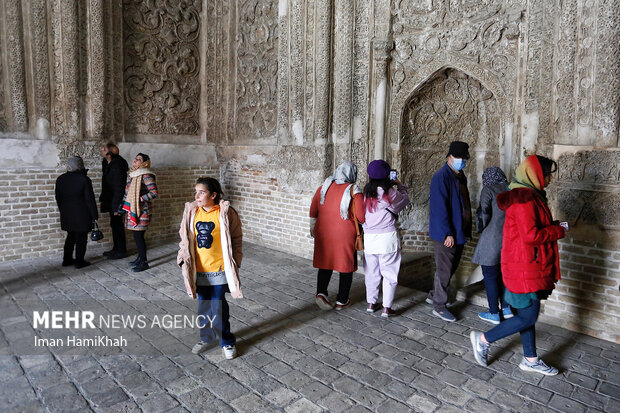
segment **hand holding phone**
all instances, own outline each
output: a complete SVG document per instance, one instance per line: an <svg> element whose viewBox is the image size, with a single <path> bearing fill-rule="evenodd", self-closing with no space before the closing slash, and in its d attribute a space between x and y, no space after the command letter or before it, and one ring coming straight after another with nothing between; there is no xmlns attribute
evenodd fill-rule
<svg viewBox="0 0 620 413"><path fill-rule="evenodd" d="M564 221L562 223L561 221L559 225L563 227L567 233L569 231L569 227L568 222Z"/></svg>

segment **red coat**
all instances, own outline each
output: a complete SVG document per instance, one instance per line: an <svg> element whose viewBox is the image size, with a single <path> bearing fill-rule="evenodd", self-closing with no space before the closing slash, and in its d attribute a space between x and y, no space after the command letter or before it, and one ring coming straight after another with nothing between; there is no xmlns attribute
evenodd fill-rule
<svg viewBox="0 0 620 413"><path fill-rule="evenodd" d="M517 188L497 195L497 204L506 214L503 230L503 244L501 252L501 268L505 286L512 293L528 293L543 290L554 290L555 282L560 279L559 257L557 240L565 236L564 230L560 225L554 224L550 210L532 189L525 188Z"/></svg>
<svg viewBox="0 0 620 413"><path fill-rule="evenodd" d="M357 262L355 248L356 229L355 229L351 204L355 204L358 222L363 223L365 214L362 194L356 194L353 201L349 206L349 219L343 220L340 214L340 203L344 192L349 184L336 184L334 181L327 191L324 204L320 205L320 195L321 187L318 188L313 198L310 209L310 218L317 218L314 230L314 237L315 241L313 263L313 267L321 269L329 269L344 273L357 271Z"/></svg>

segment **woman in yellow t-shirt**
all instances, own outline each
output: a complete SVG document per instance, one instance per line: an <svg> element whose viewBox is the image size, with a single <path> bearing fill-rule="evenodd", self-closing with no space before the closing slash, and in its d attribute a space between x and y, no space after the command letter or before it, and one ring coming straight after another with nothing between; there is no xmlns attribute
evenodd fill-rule
<svg viewBox="0 0 620 413"><path fill-rule="evenodd" d="M238 273L242 257L242 236L241 223L237 213L226 201L222 200L222 191L220 183L213 177L198 178L195 188L195 202L186 203L180 230L181 239L177 262L182 268L188 294L194 298L199 297L198 314L203 317L200 340L192 349L193 353L197 354L207 349L210 343L218 336L226 360L236 357L235 338L230 329L229 307L224 293L230 292L234 298L242 298Z"/></svg>

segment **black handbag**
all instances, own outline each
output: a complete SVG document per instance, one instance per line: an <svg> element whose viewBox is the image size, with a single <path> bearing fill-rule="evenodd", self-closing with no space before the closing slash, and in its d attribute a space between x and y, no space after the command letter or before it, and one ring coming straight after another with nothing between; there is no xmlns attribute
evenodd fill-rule
<svg viewBox="0 0 620 413"><path fill-rule="evenodd" d="M94 221L93 222L93 226L91 231L91 235L90 237L92 241L96 242L104 238L103 232L99 230L98 224L96 220Z"/></svg>

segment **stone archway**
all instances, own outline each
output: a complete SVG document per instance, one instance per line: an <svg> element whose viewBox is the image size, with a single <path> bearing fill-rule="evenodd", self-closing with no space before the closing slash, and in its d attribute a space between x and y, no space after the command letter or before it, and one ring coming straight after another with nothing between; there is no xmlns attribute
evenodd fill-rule
<svg viewBox="0 0 620 413"><path fill-rule="evenodd" d="M493 93L476 79L457 69L451 68L444 68L430 77L404 105L401 120L401 142L400 149L402 182L409 187L412 202L405 214L402 224L404 228L417 231L428 231L429 199L429 186L433 173L445 162L449 141L458 140L467 142L470 146L471 158L465 171L468 178L472 205L477 205L481 176L485 168L500 164L500 112L497 100Z"/></svg>

